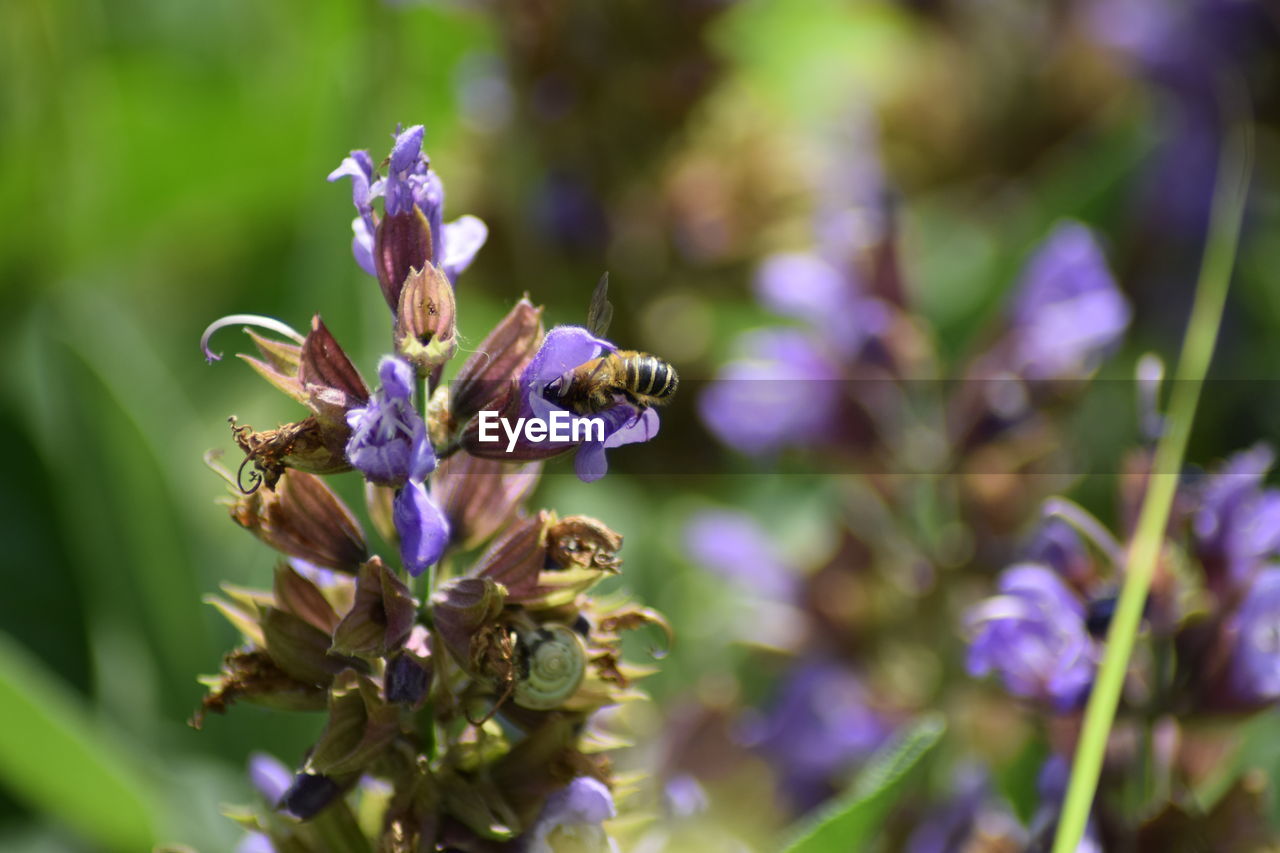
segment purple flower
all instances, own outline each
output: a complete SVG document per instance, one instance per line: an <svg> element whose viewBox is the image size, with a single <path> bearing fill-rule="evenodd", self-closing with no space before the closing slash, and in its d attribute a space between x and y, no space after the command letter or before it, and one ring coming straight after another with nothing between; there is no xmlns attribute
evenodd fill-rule
<svg viewBox="0 0 1280 853"><path fill-rule="evenodd" d="M555 402L557 390L575 368L616 349L613 344L593 336L584 328L576 326L561 326L551 329L521 377L522 416L531 415L549 423L553 415L568 417L571 431L574 423L584 418ZM641 412L629 403L620 401L603 411L590 416L604 420L604 439L579 442L574 464L577 475L585 482L592 482L604 476L608 469L606 450L633 443L648 441L658 434L659 415L652 407ZM551 451L573 447L573 442L547 442L539 446Z"/></svg>
<svg viewBox="0 0 1280 853"><path fill-rule="evenodd" d="M744 357L725 366L699 398L699 409L702 420L721 441L742 452L753 455L763 455L788 446L803 446L819 440L830 433L835 423L839 402L839 386L837 368L804 332L787 329L759 330L744 336L740 342Z"/></svg>
<svg viewBox="0 0 1280 853"><path fill-rule="evenodd" d="M403 565L408 572L416 577L441 558L449 543L450 527L447 518L430 496L424 483L419 480L411 480L396 493L393 505L393 522L400 539L400 549Z"/></svg>
<svg viewBox="0 0 1280 853"><path fill-rule="evenodd" d="M1092 561L1081 537L1073 526L1060 518L1053 517L1045 520L1037 529L1024 554L1025 561L1049 566L1061 577L1071 582L1080 583L1089 580L1092 569Z"/></svg>
<svg viewBox="0 0 1280 853"><path fill-rule="evenodd" d="M268 836L260 832L252 832L245 835L236 846L234 853L276 853L276 849Z"/></svg>
<svg viewBox="0 0 1280 853"><path fill-rule="evenodd" d="M250 781L272 808L276 807L292 784L294 777L294 772L272 755L261 752L256 752L250 755L248 770Z"/></svg>
<svg viewBox="0 0 1280 853"><path fill-rule="evenodd" d="M963 765L953 772L953 792L948 800L926 813L907 841L906 853L960 853L971 848L976 833L983 840L1015 842L1019 847L1025 842L1025 832L1004 804L993 798L989 776L985 769L977 765Z"/></svg>
<svg viewBox="0 0 1280 853"><path fill-rule="evenodd" d="M1269 565L1257 573L1238 610L1228 621L1228 632L1234 639L1230 667L1230 681L1232 690L1239 698L1252 702L1270 702L1280 699L1280 565Z"/></svg>
<svg viewBox="0 0 1280 853"><path fill-rule="evenodd" d="M705 813L709 807L709 800L705 790L694 775L683 773L670 778L665 785L663 791L664 813L671 818L687 818Z"/></svg>
<svg viewBox="0 0 1280 853"><path fill-rule="evenodd" d="M968 615L967 623L971 636L967 667L973 677L998 671L1007 689L1016 696L1043 701L1060 711L1073 710L1083 702L1092 683L1100 651L1086 629L1084 605L1050 567L1036 564L1020 564L1005 570L998 581L999 594L977 605Z"/></svg>
<svg viewBox="0 0 1280 853"><path fill-rule="evenodd" d="M1088 375L1121 338L1130 321L1130 308L1106 265L1102 251L1091 232L1082 224L1067 222L1056 227L1042 243L1023 272L1012 307L1011 352L1014 372L1033 380L1071 379Z"/></svg>
<svg viewBox="0 0 1280 853"><path fill-rule="evenodd" d="M579 777L548 798L535 825L525 839L521 849L526 853L557 853L561 851L572 851L584 853L603 853L617 849L616 843L608 837L603 827L603 822L614 817L616 812L612 796L604 784L591 777Z"/></svg>
<svg viewBox="0 0 1280 853"><path fill-rule="evenodd" d="M346 447L346 456L351 465L362 472L369 481L380 485L400 486L409 481L421 482L437 466L434 451L427 437L425 422L413 405L412 398L415 381L413 368L401 359L387 355L379 363L379 376L382 384L372 395L367 405L348 410L346 417L352 432Z"/></svg>
<svg viewBox="0 0 1280 853"><path fill-rule="evenodd" d="M784 789L797 809L806 810L822 801L835 791L853 765L874 751L890 733L890 726L868 703L867 692L858 677L836 661L810 660L799 666L783 686L778 700L766 717L748 726L744 732L746 742L760 751L778 771Z"/></svg>
<svg viewBox="0 0 1280 853"><path fill-rule="evenodd" d="M809 253L779 253L770 257L761 265L756 278L756 290L762 304L774 312L803 320L816 330L829 347L845 359L855 359L869 340L886 332L891 321L890 311L882 301L861 295L857 283L822 257Z"/></svg>
<svg viewBox="0 0 1280 853"><path fill-rule="evenodd" d="M1274 462L1274 453L1267 445L1260 444L1233 456L1204 485L1192 523L1199 555L1210 578L1230 586L1245 584L1262 562L1280 555L1280 490L1262 488L1262 481Z"/></svg>
<svg viewBox="0 0 1280 853"><path fill-rule="evenodd" d="M1046 845L1050 842L1056 829L1071 774L1071 765L1067 758L1060 755L1051 755L1042 766L1037 778L1037 787L1040 803L1031 821L1032 841L1043 841ZM1087 822L1084 835L1075 849L1075 853L1103 853L1096 820L1091 814Z"/></svg>
<svg viewBox="0 0 1280 853"><path fill-rule="evenodd" d="M384 197L384 210L387 217L411 212L415 207L422 212L430 226L434 261L453 283L470 264L487 239L488 229L483 221L473 216L464 216L451 223L443 223L444 189L437 175L430 170L429 159L422 150L424 126L416 125L397 134L388 161L388 177L379 179L374 169L373 161L367 151L354 151L327 177L330 182L347 177L352 179L353 202L359 214L353 222L353 253L361 268L371 275L376 275L373 253L376 227L372 204L375 198Z"/></svg>
<svg viewBox="0 0 1280 853"><path fill-rule="evenodd" d="M709 510L699 513L685 528L685 545L692 560L762 598L778 600L793 600L797 583L794 573L776 555L774 546L757 523L745 514L727 510Z"/></svg>

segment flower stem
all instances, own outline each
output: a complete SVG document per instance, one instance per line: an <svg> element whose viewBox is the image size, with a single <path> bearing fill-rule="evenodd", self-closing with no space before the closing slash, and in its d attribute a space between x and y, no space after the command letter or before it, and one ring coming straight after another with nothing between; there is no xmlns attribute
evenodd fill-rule
<svg viewBox="0 0 1280 853"><path fill-rule="evenodd" d="M1086 709L1052 853L1074 853L1083 837L1097 787L1107 742L1165 532L1198 400L1213 352L1238 243L1252 157L1252 135L1248 126L1239 126L1225 134L1207 239L1195 298L1172 389L1165 431L1158 442L1135 534L1130 545L1125 579L1107 637L1106 650Z"/></svg>

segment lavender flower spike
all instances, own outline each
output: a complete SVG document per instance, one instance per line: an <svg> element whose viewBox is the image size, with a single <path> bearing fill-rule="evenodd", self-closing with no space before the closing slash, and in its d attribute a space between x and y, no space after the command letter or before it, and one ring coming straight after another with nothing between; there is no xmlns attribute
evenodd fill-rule
<svg viewBox="0 0 1280 853"><path fill-rule="evenodd" d="M380 196L385 197L384 212L387 218L411 213L416 207L425 218L430 230L431 259L455 284L458 275L468 267L487 239L488 229L483 221L473 216L464 216L451 223L443 223L444 189L439 177L430 170L430 160L422 149L425 132L423 125L415 125L397 133L388 161L388 174L385 179L379 178L374 168L374 162L367 151L354 151L327 177L330 182L346 178L352 178L353 201L358 214L353 223L353 255L366 273L377 277L378 267L374 257L377 230L382 225L374 218L373 201Z"/></svg>
<svg viewBox="0 0 1280 853"><path fill-rule="evenodd" d="M347 458L351 465L362 472L370 482L382 485L401 486L410 481L422 482L436 466L436 458L428 438L424 420L413 406L414 370L400 358L389 356L383 358L379 365L379 375L382 384L372 395L367 406L350 409L346 417L352 433L346 447Z"/></svg>
<svg viewBox="0 0 1280 853"><path fill-rule="evenodd" d="M1100 651L1086 629L1084 604L1049 567L1037 564L1020 564L1003 571L999 583L1000 594L983 602L969 612L967 621L971 636L967 668L974 677L998 671L1007 689L1016 696L1043 701L1060 711L1074 710L1084 701L1095 674Z"/></svg>
<svg viewBox="0 0 1280 853"><path fill-rule="evenodd" d="M616 842L607 836L602 824L617 814L611 794L604 784L592 777L577 777L567 786L548 798L534 827L521 848L522 853L553 853L570 850L586 853L604 853L618 850Z"/></svg>

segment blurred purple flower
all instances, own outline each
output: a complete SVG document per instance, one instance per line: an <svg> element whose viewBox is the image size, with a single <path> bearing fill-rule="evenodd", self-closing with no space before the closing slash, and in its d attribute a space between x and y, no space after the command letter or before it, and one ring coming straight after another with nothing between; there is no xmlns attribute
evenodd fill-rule
<svg viewBox="0 0 1280 853"><path fill-rule="evenodd" d="M612 796L605 785L592 777L578 777L548 798L536 823L520 849L525 853L604 853L617 850L616 843L608 837L603 827L603 822L614 817L616 812Z"/></svg>
<svg viewBox="0 0 1280 853"><path fill-rule="evenodd" d="M1230 587L1248 583L1253 574L1264 561L1280 555L1280 490L1262 488L1263 479L1274 463L1274 453L1266 444L1259 444L1228 459L1221 469L1204 483L1192 524L1198 552L1209 578Z"/></svg>
<svg viewBox="0 0 1280 853"><path fill-rule="evenodd" d="M1037 527L1036 531L1024 554L1025 562L1042 564L1050 567L1064 579L1074 583L1082 583L1088 579L1091 571L1092 561L1081 536L1071 524L1057 517L1047 519Z"/></svg>
<svg viewBox="0 0 1280 853"><path fill-rule="evenodd" d="M436 467L436 457L427 436L425 422L412 403L415 380L413 367L401 359L387 355L379 364L380 387L373 393L367 405L349 410L346 417L352 432L346 447L346 456L351 465L362 472L369 481L381 485L400 487L409 481L421 482Z"/></svg>
<svg viewBox="0 0 1280 853"><path fill-rule="evenodd" d="M726 365L699 398L699 412L704 423L722 442L744 453L762 455L790 446L805 446L828 436L835 425L840 391L837 368L804 332L788 329L767 329L750 333L739 340L743 358Z"/></svg>
<svg viewBox="0 0 1280 853"><path fill-rule="evenodd" d="M1078 223L1069 222L1058 225L1039 246L1021 276L1011 311L1012 370L1031 380L1073 379L1086 376L1096 368L1102 357L1118 343L1130 321L1131 310L1108 268L1102 251L1090 230Z"/></svg>
<svg viewBox="0 0 1280 853"><path fill-rule="evenodd" d="M234 853L276 853L276 848L268 836L260 832L252 832L244 835L235 848Z"/></svg>
<svg viewBox="0 0 1280 853"><path fill-rule="evenodd" d="M854 360L869 340L885 333L891 321L890 309L879 300L863 296L854 280L819 255L807 253L780 253L767 258L757 273L756 290L762 304L777 313L802 319L817 331L828 346L846 360Z"/></svg>
<svg viewBox="0 0 1280 853"><path fill-rule="evenodd" d="M698 513L685 528L685 544L691 559L744 589L762 598L778 600L791 600L795 597L797 582L795 575L776 555L774 546L760 526L746 514L728 510L708 510Z"/></svg>
<svg viewBox="0 0 1280 853"><path fill-rule="evenodd" d="M971 636L967 667L973 677L998 671L1007 689L1016 696L1043 701L1060 711L1074 710L1083 702L1092 683L1100 651L1086 629L1085 608L1074 592L1046 565L1020 564L1004 570L998 583L999 594L973 607L966 619Z"/></svg>
<svg viewBox="0 0 1280 853"><path fill-rule="evenodd" d="M385 215L392 216L407 213L416 208L422 211L431 229L433 260L453 282L469 266L487 238L488 228L481 219L468 215L448 224L443 223L444 189L437 175L430 170L429 159L422 150L424 128L418 124L397 134L388 161L388 177L378 179L372 159L367 151L354 151L327 177L330 182L348 177L352 179L353 202L359 212L353 223L353 254L365 273L377 276L373 259L376 225L372 206L374 199L383 195Z"/></svg>
<svg viewBox="0 0 1280 853"><path fill-rule="evenodd" d="M1234 640L1230 668L1231 687L1237 698L1251 702L1280 700L1280 566L1270 564L1256 575L1237 612L1228 621L1228 631Z"/></svg>
<svg viewBox="0 0 1280 853"><path fill-rule="evenodd" d="M766 716L744 727L744 740L766 757L779 773L783 788L798 810L806 810L823 801L847 781L845 777L856 763L871 754L890 735L891 727L869 704L867 692L858 677L837 661L808 660L795 669L782 687L778 700Z"/></svg>
<svg viewBox="0 0 1280 853"><path fill-rule="evenodd" d="M972 849L976 834L984 841L998 842L1008 840L1018 845L1025 843L1025 832L1004 804L994 798L988 773L984 767L968 764L960 766L954 774L953 792L949 799L925 815L907 840L906 853L962 853Z"/></svg>
<svg viewBox="0 0 1280 853"><path fill-rule="evenodd" d="M1037 785L1040 801L1037 809L1031 820L1032 841L1049 844L1055 832L1071 774L1070 760L1061 755L1054 754L1049 757L1042 766L1037 778ZM1075 853L1099 853L1103 851L1096 820L1091 814L1086 825L1084 835L1075 849Z"/></svg>
<svg viewBox="0 0 1280 853"><path fill-rule="evenodd" d="M576 368L617 348L609 342L592 336L585 328L576 326L559 326L550 330L521 377L522 416L532 415L548 422L554 412L566 413L573 423L583 418L555 402L558 388ZM597 481L607 473L608 465L605 451L628 444L648 441L657 435L659 427L659 415L652 407L639 414L631 404L622 401L590 417L602 418L605 424L603 441L579 442L574 464L577 475L585 482ZM536 446L549 450L570 448L574 443L560 442L544 442Z"/></svg>
<svg viewBox="0 0 1280 853"><path fill-rule="evenodd" d="M255 752L250 755L248 770L249 779L255 788L272 807L276 807L293 782L294 772L272 755L262 752Z"/></svg>
<svg viewBox="0 0 1280 853"><path fill-rule="evenodd" d="M677 775L669 779L663 788L664 813L671 818L686 818L698 815L707 811L709 804L707 793L695 776L686 773Z"/></svg>

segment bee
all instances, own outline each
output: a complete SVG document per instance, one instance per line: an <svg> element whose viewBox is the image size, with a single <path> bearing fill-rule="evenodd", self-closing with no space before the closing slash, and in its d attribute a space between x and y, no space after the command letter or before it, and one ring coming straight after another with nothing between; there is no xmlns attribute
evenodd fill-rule
<svg viewBox="0 0 1280 853"><path fill-rule="evenodd" d="M620 396L641 412L652 406L664 404L672 398L678 386L678 375L671 365L651 354L628 350L618 350L587 362L576 368L553 389L558 401L579 415L595 414L613 406ZM596 286L588 311L587 328L596 337L604 337L612 318L613 307L607 298L608 276L606 272Z"/></svg>

